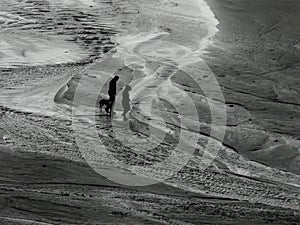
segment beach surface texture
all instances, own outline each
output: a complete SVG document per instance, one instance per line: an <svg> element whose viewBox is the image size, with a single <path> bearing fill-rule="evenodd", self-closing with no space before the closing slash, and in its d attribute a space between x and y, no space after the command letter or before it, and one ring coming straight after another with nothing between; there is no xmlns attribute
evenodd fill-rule
<svg viewBox="0 0 300 225"><path fill-rule="evenodd" d="M88 0L32 1L2 0L0 4L0 156L0 224L246 224L300 224L299 197L300 175L300 134L299 69L300 55L298 10L300 5L297 1L265 0L160 0L154 1L140 0L112 1ZM111 118L99 109L99 101L107 98L109 82L113 76L119 76L114 113ZM129 94L131 110L126 121L123 117L122 93L126 85L132 86Z"/></svg>

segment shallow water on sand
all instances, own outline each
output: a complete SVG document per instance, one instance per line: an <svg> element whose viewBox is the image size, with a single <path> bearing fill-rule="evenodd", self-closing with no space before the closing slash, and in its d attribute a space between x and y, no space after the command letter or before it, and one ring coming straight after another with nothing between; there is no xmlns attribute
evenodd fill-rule
<svg viewBox="0 0 300 225"><path fill-rule="evenodd" d="M2 77L1 96L3 104L22 111L39 113L45 115L54 116L58 116L66 118L70 118L70 110L67 112L64 106L60 106L55 103L55 97L63 85L74 75L83 73L84 67L90 62L96 59L115 44L110 40L115 30L115 26L110 14L114 11L111 2L104 1L91 4L87 1L69 1L5 1L1 2L2 7L0 11L1 19L0 27L2 31L0 35L0 69L7 71L5 76ZM13 72L15 68L17 72Z"/></svg>

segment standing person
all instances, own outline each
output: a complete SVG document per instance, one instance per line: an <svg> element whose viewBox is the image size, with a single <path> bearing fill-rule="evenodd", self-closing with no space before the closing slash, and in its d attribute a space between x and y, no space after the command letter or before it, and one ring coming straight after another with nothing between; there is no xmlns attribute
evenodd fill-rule
<svg viewBox="0 0 300 225"><path fill-rule="evenodd" d="M127 85L126 86L122 94L123 96L122 103L124 110L122 114L124 122L125 121L127 121L127 119L126 114L131 110L130 103L129 91L131 91L131 86Z"/></svg>
<svg viewBox="0 0 300 225"><path fill-rule="evenodd" d="M108 93L109 97L108 104L106 108L106 112L110 112L110 115L114 114L113 113L113 108L116 96L117 82L119 80L119 76L115 76L110 82L109 84L109 88Z"/></svg>

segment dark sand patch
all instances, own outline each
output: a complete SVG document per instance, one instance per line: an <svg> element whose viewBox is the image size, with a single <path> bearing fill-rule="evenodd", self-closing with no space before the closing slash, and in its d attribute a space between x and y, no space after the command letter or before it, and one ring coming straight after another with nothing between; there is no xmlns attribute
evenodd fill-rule
<svg viewBox="0 0 300 225"><path fill-rule="evenodd" d="M255 204L215 198L204 198L200 195L196 195L161 184L140 188L123 187L107 180L97 174L84 163L78 163L63 159L55 158L45 155L11 150L1 145L0 150L1 167L0 174L1 179L0 212L2 216L6 217L58 224L80 224L84 223L95 224L183 224L187 223L202 224L208 221L212 224L290 224L299 222L299 213L260 204ZM8 222L10 220L4 219L0 221Z"/></svg>
<svg viewBox="0 0 300 225"><path fill-rule="evenodd" d="M299 147L300 123L299 110L300 80L298 74L300 66L300 52L297 46L299 42L300 30L299 16L300 2L296 1L264 0L257 1L233 0L224 1L220 0L206 1L212 8L220 22L218 27L221 31L214 37L214 45L209 48L205 58L208 64L217 77L223 91L226 102L234 107L241 106L249 112L250 117L239 126L229 127L224 142L246 157L273 167L299 174Z"/></svg>

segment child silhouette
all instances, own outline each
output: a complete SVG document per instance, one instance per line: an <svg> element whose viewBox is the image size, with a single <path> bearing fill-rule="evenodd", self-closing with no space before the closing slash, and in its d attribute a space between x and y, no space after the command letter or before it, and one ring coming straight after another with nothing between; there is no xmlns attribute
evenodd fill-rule
<svg viewBox="0 0 300 225"><path fill-rule="evenodd" d="M132 89L131 86L127 85L126 85L124 89L122 94L123 96L122 103L122 107L123 105L124 110L122 114L124 122L128 120L126 116L129 111L131 110L130 101L129 93Z"/></svg>

